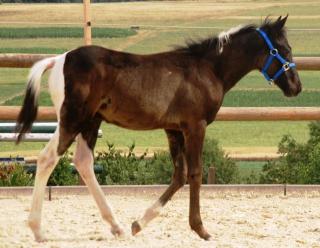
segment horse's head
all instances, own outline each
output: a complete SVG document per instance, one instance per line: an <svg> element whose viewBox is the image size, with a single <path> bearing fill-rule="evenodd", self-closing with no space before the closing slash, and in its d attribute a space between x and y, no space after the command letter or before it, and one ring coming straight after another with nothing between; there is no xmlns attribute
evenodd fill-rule
<svg viewBox="0 0 320 248"><path fill-rule="evenodd" d="M265 77L271 84L274 83L281 89L286 96L294 96L298 95L301 91L301 84L299 76L295 65L292 60L292 52L286 36L285 24L288 16L281 18L281 15L276 21L272 22L267 18L264 23L257 31L262 40L260 41L264 43L264 49L258 61L258 67L261 71Z"/></svg>

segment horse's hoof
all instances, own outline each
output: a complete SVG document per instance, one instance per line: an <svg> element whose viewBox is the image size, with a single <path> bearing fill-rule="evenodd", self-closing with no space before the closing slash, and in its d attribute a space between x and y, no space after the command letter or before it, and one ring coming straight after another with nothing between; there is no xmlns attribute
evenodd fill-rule
<svg viewBox="0 0 320 248"><path fill-rule="evenodd" d="M205 240L208 241L212 241L213 239L211 235L207 233L204 237L201 237Z"/></svg>
<svg viewBox="0 0 320 248"><path fill-rule="evenodd" d="M115 237L124 238L125 236L125 234L123 230L121 229L123 228L117 227L113 227L112 229L111 227L111 232Z"/></svg>
<svg viewBox="0 0 320 248"><path fill-rule="evenodd" d="M201 237L199 238L201 238L207 241L213 240L212 239L212 238L210 234L204 229L201 229L201 230L196 233Z"/></svg>
<svg viewBox="0 0 320 248"><path fill-rule="evenodd" d="M39 234L34 234L35 240L35 241L40 243L48 241L47 240L47 238L41 233L37 233Z"/></svg>
<svg viewBox="0 0 320 248"><path fill-rule="evenodd" d="M132 224L131 228L133 237L135 235L142 230L142 229L139 223L137 222L139 221L134 221Z"/></svg>
<svg viewBox="0 0 320 248"><path fill-rule="evenodd" d="M195 228L191 228L199 235L199 237L207 241L210 241L211 239L211 235L207 232L203 226L204 225L200 225Z"/></svg>

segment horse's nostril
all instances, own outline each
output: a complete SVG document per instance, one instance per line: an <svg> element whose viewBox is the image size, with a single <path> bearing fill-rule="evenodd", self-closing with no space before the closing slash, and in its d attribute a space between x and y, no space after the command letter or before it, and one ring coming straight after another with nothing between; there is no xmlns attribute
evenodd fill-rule
<svg viewBox="0 0 320 248"><path fill-rule="evenodd" d="M298 88L298 92L299 94L302 90L301 84L299 82Z"/></svg>
<svg viewBox="0 0 320 248"><path fill-rule="evenodd" d="M299 83L296 88L296 94L294 95L298 95L302 90L301 84Z"/></svg>

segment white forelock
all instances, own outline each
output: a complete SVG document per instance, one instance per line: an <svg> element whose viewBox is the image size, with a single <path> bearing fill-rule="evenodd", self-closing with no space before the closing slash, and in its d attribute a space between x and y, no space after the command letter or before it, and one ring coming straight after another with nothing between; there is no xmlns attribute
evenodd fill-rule
<svg viewBox="0 0 320 248"><path fill-rule="evenodd" d="M236 27L233 27L230 29L226 31L222 31L218 36L218 52L221 54L223 52L223 48L226 44L230 43L230 37L231 35L236 33L245 26L241 25L240 25Z"/></svg>

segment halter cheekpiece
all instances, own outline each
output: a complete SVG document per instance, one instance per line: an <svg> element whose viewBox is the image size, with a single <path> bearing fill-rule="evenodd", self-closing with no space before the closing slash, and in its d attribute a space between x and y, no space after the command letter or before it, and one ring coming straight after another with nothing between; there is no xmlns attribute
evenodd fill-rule
<svg viewBox="0 0 320 248"><path fill-rule="evenodd" d="M296 67L296 64L292 62L287 61L279 54L277 49L275 48L274 47L271 41L267 35L264 31L258 28L256 29L268 46L270 50L270 54L266 61L266 62L261 71L264 76L271 86L274 82L281 74L290 69ZM272 63L275 58L279 60L279 61L282 65L281 69L278 70L273 76L269 76L267 72Z"/></svg>

